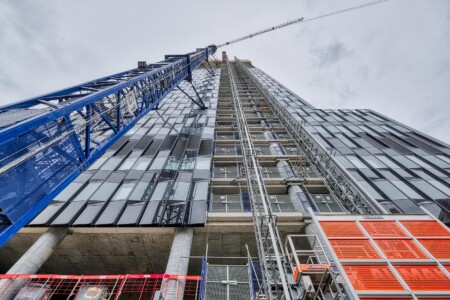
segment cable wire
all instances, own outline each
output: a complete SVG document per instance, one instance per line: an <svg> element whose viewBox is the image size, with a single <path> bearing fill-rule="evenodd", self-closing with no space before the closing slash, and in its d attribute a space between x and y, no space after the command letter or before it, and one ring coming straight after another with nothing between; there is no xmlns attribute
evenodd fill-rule
<svg viewBox="0 0 450 300"><path fill-rule="evenodd" d="M217 45L217 48L219 48L233 44L244 40L249 39L262 34L295 24L300 23L304 23L317 20L328 17L348 12L368 7L380 4L391 0L378 0L376 1L370 2L355 6L333 12L306 19L302 17L297 19L292 20L281 24L264 29L251 34L246 35L236 39Z"/></svg>

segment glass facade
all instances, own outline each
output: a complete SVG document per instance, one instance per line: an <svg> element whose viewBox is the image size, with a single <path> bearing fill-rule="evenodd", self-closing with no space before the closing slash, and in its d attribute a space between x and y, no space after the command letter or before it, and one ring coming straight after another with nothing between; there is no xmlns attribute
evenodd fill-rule
<svg viewBox="0 0 450 300"><path fill-rule="evenodd" d="M29 224L33 226L131 226L193 225L204 224L206 217L212 150L212 144L216 114L220 69L214 69L215 77L203 69L194 71L193 82L208 109L202 110L179 90L172 91L159 105L158 109L152 111L138 121L136 125L122 137L100 158L61 193ZM194 98L195 93L189 83L185 82L180 86Z"/></svg>
<svg viewBox="0 0 450 300"><path fill-rule="evenodd" d="M419 207L424 207L446 223L450 223L450 146L371 110L363 109L352 110L316 109L294 94L257 68L249 69L268 89L276 99L284 105L295 119L304 126L325 149L335 157L341 168L346 170L354 182L356 182L389 213L403 213L410 214L425 213Z"/></svg>

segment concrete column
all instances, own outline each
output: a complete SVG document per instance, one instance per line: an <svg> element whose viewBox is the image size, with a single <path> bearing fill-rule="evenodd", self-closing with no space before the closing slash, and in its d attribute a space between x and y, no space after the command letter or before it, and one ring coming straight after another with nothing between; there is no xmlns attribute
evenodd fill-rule
<svg viewBox="0 0 450 300"><path fill-rule="evenodd" d="M47 230L7 272L7 274L36 274L43 265L66 236L69 231L67 227L52 227ZM27 281L27 279L13 281L5 279L0 281L0 298L3 300L8 300L14 298L15 295Z"/></svg>
<svg viewBox="0 0 450 300"><path fill-rule="evenodd" d="M193 234L193 228L184 228L180 227L176 229L167 265L165 273L172 275L186 275L188 270L189 258L192 244ZM186 283L185 279L165 279L162 284L161 293L162 299L167 300L183 299L184 289Z"/></svg>

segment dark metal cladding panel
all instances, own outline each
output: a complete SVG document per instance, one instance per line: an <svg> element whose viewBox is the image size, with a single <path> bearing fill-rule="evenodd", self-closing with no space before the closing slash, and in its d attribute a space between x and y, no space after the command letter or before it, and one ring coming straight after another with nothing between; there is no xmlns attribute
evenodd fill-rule
<svg viewBox="0 0 450 300"><path fill-rule="evenodd" d="M186 147L186 149L193 150L198 150L198 149L200 145L201 139L201 135L194 134L196 135L191 135Z"/></svg>
<svg viewBox="0 0 450 300"><path fill-rule="evenodd" d="M188 224L193 226L197 225L197 226L205 224L206 220L207 210L207 204L206 200L202 201L193 201L190 203L190 207Z"/></svg>
<svg viewBox="0 0 450 300"><path fill-rule="evenodd" d="M99 170L91 177L91 181L106 181L107 178L111 175L112 171L100 170Z"/></svg>
<svg viewBox="0 0 450 300"><path fill-rule="evenodd" d="M430 145L418 140L418 139L411 137L409 137L405 139L407 140L407 141L428 152L435 155L437 154L441 154L442 152L434 147Z"/></svg>
<svg viewBox="0 0 450 300"><path fill-rule="evenodd" d="M139 141L136 140L132 141L127 141L127 143L114 155L117 156L125 156L129 154L134 147L138 142Z"/></svg>
<svg viewBox="0 0 450 300"><path fill-rule="evenodd" d="M126 175L124 179L125 181L134 180L140 180L144 174L146 172L142 170L130 170L128 174Z"/></svg>
<svg viewBox="0 0 450 300"><path fill-rule="evenodd" d="M211 175L209 170L194 170L193 178L199 180L204 180L209 179Z"/></svg>
<svg viewBox="0 0 450 300"><path fill-rule="evenodd" d="M147 206L141 219L139 223L139 225L143 226L147 225L147 226L151 225L155 225L154 224L155 215L158 209L159 203L161 201L150 201Z"/></svg>
<svg viewBox="0 0 450 300"><path fill-rule="evenodd" d="M389 137L383 137L385 138L380 138L381 142L388 145L391 148L405 155L408 155L413 154L410 150L400 145L394 141Z"/></svg>
<svg viewBox="0 0 450 300"><path fill-rule="evenodd" d="M56 202L49 205L34 219L29 223L29 225L34 226L38 226L47 225L52 218L59 212L66 203L60 203Z"/></svg>
<svg viewBox="0 0 450 300"><path fill-rule="evenodd" d="M79 183L84 183L88 182L92 177L94 175L90 172L85 172L81 174L74 180L74 182Z"/></svg>
<svg viewBox="0 0 450 300"><path fill-rule="evenodd" d="M172 151L170 155L174 157L182 157L184 153L186 147L187 141L186 139L180 139L176 142L175 146Z"/></svg>
<svg viewBox="0 0 450 300"><path fill-rule="evenodd" d="M110 201L107 205L103 212L100 216L95 223L96 226L108 226L115 225L126 204L127 200L122 200L120 201Z"/></svg>
<svg viewBox="0 0 450 300"><path fill-rule="evenodd" d="M199 151L198 155L211 156L212 152L213 142L210 140L202 140L200 144Z"/></svg>
<svg viewBox="0 0 450 300"><path fill-rule="evenodd" d="M135 146L133 149L134 150L143 150L147 149L147 148L150 144L152 142L153 138L152 136L143 136Z"/></svg>
<svg viewBox="0 0 450 300"><path fill-rule="evenodd" d="M72 224L74 226L88 226L93 225L94 221L103 208L104 208L105 204L104 202L98 203L89 203L83 211L79 216Z"/></svg>
<svg viewBox="0 0 450 300"><path fill-rule="evenodd" d="M124 135L115 142L107 151L110 152L114 152L121 148L129 139L131 137L128 135Z"/></svg>
<svg viewBox="0 0 450 300"><path fill-rule="evenodd" d="M151 157L155 156L159 149L163 141L162 139L154 139L150 146L147 149L144 153L144 156L151 156Z"/></svg>
<svg viewBox="0 0 450 300"><path fill-rule="evenodd" d="M108 178L106 181L107 182L113 182L118 183L122 182L125 177L126 173L118 171L117 172L113 172Z"/></svg>
<svg viewBox="0 0 450 300"><path fill-rule="evenodd" d="M51 223L52 226L67 226L71 225L72 221L77 217L86 205L88 201L74 201L76 202L71 202Z"/></svg>
<svg viewBox="0 0 450 300"><path fill-rule="evenodd" d="M175 144L178 138L178 136L172 136L170 135L166 137L160 147L160 151L171 150Z"/></svg>
<svg viewBox="0 0 450 300"><path fill-rule="evenodd" d="M128 201L127 205L118 222L117 223L118 226L135 225L137 225L139 219L143 212L144 208L146 204L145 202L138 202Z"/></svg>

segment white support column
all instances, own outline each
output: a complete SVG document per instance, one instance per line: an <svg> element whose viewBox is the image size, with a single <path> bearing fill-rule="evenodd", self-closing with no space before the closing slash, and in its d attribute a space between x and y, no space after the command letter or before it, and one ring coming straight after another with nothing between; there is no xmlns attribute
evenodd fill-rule
<svg viewBox="0 0 450 300"><path fill-rule="evenodd" d="M47 230L8 271L7 274L36 274L58 246L67 235L69 231L67 227L52 227ZM12 281L8 279L4 279L0 281L0 298L3 300L8 300L14 298L15 295L27 281L27 279L17 280Z"/></svg>
<svg viewBox="0 0 450 300"><path fill-rule="evenodd" d="M187 274L193 236L193 228L182 228L180 227L176 229L165 273L172 275L178 275L183 276ZM161 291L162 299L167 300L183 299L183 297L186 280L184 279L165 279L162 284Z"/></svg>

